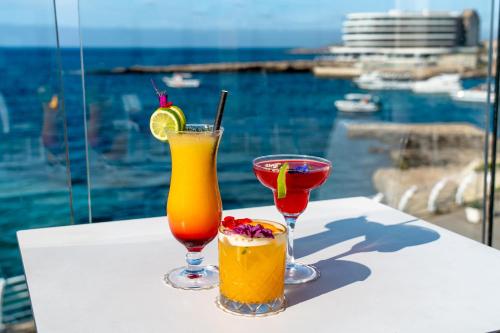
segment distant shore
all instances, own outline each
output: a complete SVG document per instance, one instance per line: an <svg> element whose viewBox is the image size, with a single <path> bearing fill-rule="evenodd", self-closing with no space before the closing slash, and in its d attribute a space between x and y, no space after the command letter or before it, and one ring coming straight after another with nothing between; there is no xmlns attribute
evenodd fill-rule
<svg viewBox="0 0 500 333"><path fill-rule="evenodd" d="M241 62L227 62L215 63L193 64L172 65L162 66L152 66L136 65L128 67L118 67L110 69L91 70L91 74L135 74L158 73L190 72L195 73L231 72L257 72L261 71L274 72L310 72L316 66L338 66L337 62L333 61L315 60L281 60L277 61L263 61Z"/></svg>
<svg viewBox="0 0 500 333"><path fill-rule="evenodd" d="M99 69L87 71L88 73L96 75L146 74L154 74L183 72L198 73L244 72L276 72L291 73L310 72L319 77L342 78L352 78L357 77L364 72L358 65L356 61L347 61L324 59L319 58L311 60L289 60L267 61L237 62L204 63L202 64L186 64L159 66L134 65L127 67L118 67L107 69ZM440 66L429 66L424 68L405 68L383 69L382 72L397 73L395 74L403 73L414 79L426 79L433 76L446 73L458 73L462 78L485 77L487 74L486 68L468 69L461 70Z"/></svg>

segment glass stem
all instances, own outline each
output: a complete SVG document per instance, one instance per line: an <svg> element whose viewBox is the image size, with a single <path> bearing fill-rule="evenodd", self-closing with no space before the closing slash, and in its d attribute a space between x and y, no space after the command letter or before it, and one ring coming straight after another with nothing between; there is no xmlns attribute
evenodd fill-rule
<svg viewBox="0 0 500 333"><path fill-rule="evenodd" d="M202 274L204 270L203 266L201 266L203 259L201 252L193 252L191 251L186 254L186 259L187 265L186 272L190 278L200 277Z"/></svg>
<svg viewBox="0 0 500 333"><path fill-rule="evenodd" d="M287 268L289 269L293 268L295 263L294 252L294 230L296 221L298 216L285 216L285 220L287 224L288 228L288 237L287 258Z"/></svg>

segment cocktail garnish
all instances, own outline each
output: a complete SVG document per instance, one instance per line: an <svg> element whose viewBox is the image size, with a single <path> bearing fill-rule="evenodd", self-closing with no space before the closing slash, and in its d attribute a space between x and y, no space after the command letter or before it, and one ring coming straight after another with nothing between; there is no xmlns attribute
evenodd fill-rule
<svg viewBox="0 0 500 333"><path fill-rule="evenodd" d="M161 92L161 94L159 96L159 103L161 108L168 108L173 105L173 102L169 101L168 100L168 95L167 97L166 93Z"/></svg>
<svg viewBox="0 0 500 333"><path fill-rule="evenodd" d="M232 229L234 233L252 238L274 238L273 231L264 227L260 224L258 224L254 226L250 224L242 224Z"/></svg>
<svg viewBox="0 0 500 333"><path fill-rule="evenodd" d="M226 216L222 222L222 225L233 233L246 236L252 238L274 238L272 230L264 227L260 224L254 225L251 224L252 220L248 218L236 219L232 216Z"/></svg>
<svg viewBox="0 0 500 333"><path fill-rule="evenodd" d="M222 224L225 228L232 229L242 224L248 223L252 222L252 220L248 218L239 219L235 219L233 216L226 216L222 222Z"/></svg>
<svg viewBox="0 0 500 333"><path fill-rule="evenodd" d="M309 170L309 166L307 164L303 164L295 167L289 170L289 173L307 173Z"/></svg>
<svg viewBox="0 0 500 333"><path fill-rule="evenodd" d="M151 82L154 89L157 95L158 95L160 107L163 108L167 108L173 105L173 102L169 102L168 100L168 96L166 93L166 91L160 91L157 87L153 79L151 79Z"/></svg>
<svg viewBox="0 0 500 333"><path fill-rule="evenodd" d="M287 188L286 187L286 174L289 168L289 163L285 163L280 167L279 172L277 179L277 197L278 199L282 199L286 197Z"/></svg>
<svg viewBox="0 0 500 333"><path fill-rule="evenodd" d="M186 123L186 118L182 110L177 106L173 105L173 103L169 101L166 91L160 91L155 84L153 79L150 80L159 99L159 106L153 113L150 118L150 130L155 138L163 142L168 142L168 132L172 131L176 132L184 130Z"/></svg>

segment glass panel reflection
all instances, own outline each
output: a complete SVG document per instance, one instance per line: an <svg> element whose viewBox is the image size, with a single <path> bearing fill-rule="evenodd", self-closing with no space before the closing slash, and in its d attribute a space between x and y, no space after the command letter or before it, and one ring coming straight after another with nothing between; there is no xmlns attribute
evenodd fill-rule
<svg viewBox="0 0 500 333"><path fill-rule="evenodd" d="M71 212L70 191L68 184L68 167L66 155L64 99L61 88L58 50L52 1L23 1L0 5L0 70L1 76L0 87L0 293L4 296L0 298L0 331L5 323L8 329L16 329L15 324L31 319L31 309L16 238L16 231L26 229L69 224L72 220Z"/></svg>
<svg viewBox="0 0 500 333"><path fill-rule="evenodd" d="M295 3L292 9L280 2L249 4L212 1L215 12L205 5L189 1L180 4L169 2L170 20L161 20L156 12L167 5L156 0L119 9L125 14L109 19L101 14L119 8L112 2L101 8L83 4L81 10L88 107L89 143L91 147L92 208L95 221L163 215L169 183L170 153L167 145L153 139L148 128L149 115L157 108L156 96L149 83L151 77L168 92L170 100L183 109L190 123L204 123L213 121L219 89L227 89L230 93L224 120L225 133L220 145L218 169L224 209L272 204L269 194L256 181L251 170L251 160L257 156L280 153L321 156L333 161L332 175L324 186L312 193L312 200L364 195L476 239L481 240L482 179L484 172L483 152L486 102L483 85L486 80L490 4L441 0L431 3L424 1L385 1L365 4ZM473 207L476 217L469 217Z"/></svg>

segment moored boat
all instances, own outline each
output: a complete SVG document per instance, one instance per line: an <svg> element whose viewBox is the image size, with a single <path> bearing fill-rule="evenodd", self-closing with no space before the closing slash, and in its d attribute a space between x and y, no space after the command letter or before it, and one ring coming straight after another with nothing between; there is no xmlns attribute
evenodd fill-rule
<svg viewBox="0 0 500 333"><path fill-rule="evenodd" d="M163 77L162 80L168 87L173 88L198 88L200 85L200 80L191 78L191 74L187 73L176 73L169 77Z"/></svg>
<svg viewBox="0 0 500 333"><path fill-rule="evenodd" d="M459 90L450 94L451 98L456 101L462 102L479 103L487 103L487 84L482 84L477 86L470 89L465 89ZM493 103L495 95L493 91L491 91L490 96L490 102Z"/></svg>
<svg viewBox="0 0 500 333"><path fill-rule="evenodd" d="M416 93L427 93L436 94L443 93L447 94L456 92L462 89L462 86L460 80L460 76L457 74L443 74L436 76L432 77L426 80L416 81L412 87L412 91Z"/></svg>
<svg viewBox="0 0 500 333"><path fill-rule="evenodd" d="M370 72L362 75L356 79L354 81L359 88L369 90L408 90L412 89L414 82L411 78L406 75L393 75L383 74L376 72Z"/></svg>
<svg viewBox="0 0 500 333"><path fill-rule="evenodd" d="M342 112L357 113L370 113L375 112L380 110L381 105L380 101L378 97L367 94L355 94L354 93L345 95L345 100L339 100L334 102L335 106L338 110Z"/></svg>

